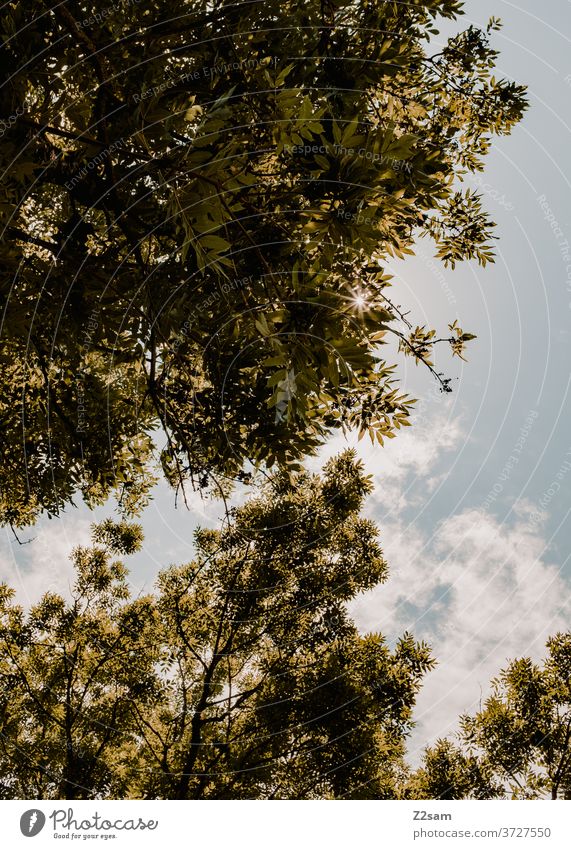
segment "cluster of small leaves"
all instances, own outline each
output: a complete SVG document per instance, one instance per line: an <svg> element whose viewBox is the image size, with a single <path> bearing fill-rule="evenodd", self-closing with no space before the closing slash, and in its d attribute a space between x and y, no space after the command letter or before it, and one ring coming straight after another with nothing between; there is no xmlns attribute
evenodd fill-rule
<svg viewBox="0 0 571 849"><path fill-rule="evenodd" d="M457 321L455 321L449 325L449 329L452 333L452 336L448 339L452 352L453 356L457 356L465 360L464 356L466 344L477 337L473 334L466 332L459 326Z"/></svg>
<svg viewBox="0 0 571 849"><path fill-rule="evenodd" d="M14 603L6 586L0 594L0 797L5 798L217 798L229 799L396 798L406 769L403 761L404 741L412 726L411 713L422 678L432 665L429 648L405 634L392 650L380 634L360 635L346 608L346 603L385 579L387 571L373 524L358 514L371 483L350 451L330 461L321 476L275 474L260 494L237 509L222 530L197 530L194 561L161 571L154 594L133 599L127 584L125 567L109 559L114 550L133 550L140 542L140 528L107 522L94 528L94 547L73 552L77 575L71 600L49 593L26 614Z"/></svg>
<svg viewBox="0 0 571 849"><path fill-rule="evenodd" d="M448 393L452 392L451 383L451 378L445 377L443 373L435 371L433 358L436 345L443 342L449 344L452 355L465 360L464 354L466 349L466 344L476 338L475 335L464 331L456 320L447 326L451 333L450 337L436 338L436 331L425 326L413 326L406 322L408 328L406 332L397 332L399 339L399 349L404 355L413 357L417 365L421 363L428 367L439 383L441 392Z"/></svg>
<svg viewBox="0 0 571 849"><path fill-rule="evenodd" d="M490 232L494 226L487 213L482 208L482 199L473 190L467 189L464 193L456 192L449 200L447 206L438 217L431 217L427 225L428 231L437 241L439 245L437 255L445 264L454 268L457 262L467 259L476 259L481 266L493 260L494 254L490 242Z"/></svg>

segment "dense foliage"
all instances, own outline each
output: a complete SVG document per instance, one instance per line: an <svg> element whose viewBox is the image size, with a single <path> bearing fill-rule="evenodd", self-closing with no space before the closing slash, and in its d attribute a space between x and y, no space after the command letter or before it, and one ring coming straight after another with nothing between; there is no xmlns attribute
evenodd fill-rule
<svg viewBox="0 0 571 849"><path fill-rule="evenodd" d="M358 514L370 484L349 452L329 462L322 477L299 474L293 487L285 476L274 477L266 491L239 508L221 531L199 530L196 535L197 554L191 563L161 572L154 595L132 597L124 566L111 555L133 551L141 540L137 525L105 523L94 528L94 546L73 552L77 576L70 602L50 592L27 613L13 603L7 586L2 590L0 615L0 795L4 798L395 798L406 772L402 758L415 698L422 676L433 664L427 647L405 634L391 650L380 634L360 635L346 612L346 601L387 577L375 526Z"/></svg>
<svg viewBox="0 0 571 849"><path fill-rule="evenodd" d="M462 732L465 743L472 750L483 755L485 761L499 778L505 782L513 798L571 798L571 633L555 635L547 641L548 654L542 666L525 657L512 661L493 683L492 695L487 699L482 710L472 717L462 717Z"/></svg>
<svg viewBox="0 0 571 849"><path fill-rule="evenodd" d="M480 169L493 134L508 134L526 107L522 87L493 75L496 56L486 32L470 26L437 47L435 22L462 14L459 0L400 3L359 0L231 2L216 0L139 0L95 8L84 0L54 4L38 0L17 0L1 10L0 289L3 304L0 358L0 520L22 526L42 510L55 513L79 491L90 505L103 501L116 486L125 509L139 508L152 481L158 449L165 477L175 486L190 477L197 486L219 487L257 467L279 466L291 470L335 428L353 427L381 441L407 421L409 401L391 380L392 368L378 353L388 332L397 336L403 352L428 362L436 339L433 329L410 326L388 288L387 260L411 253L418 236L432 237L438 257L449 263L472 258L484 264L492 257L491 224L476 195L460 184L463 172ZM470 337L452 319L443 337L459 356Z"/></svg>
<svg viewBox="0 0 571 849"><path fill-rule="evenodd" d="M403 797L411 799L432 799L453 800L469 798L476 799L494 799L502 796L503 788L493 777L493 771L478 756L469 754L460 746L447 739L438 739L435 744L425 749L421 767L412 773L404 787Z"/></svg>
<svg viewBox="0 0 571 849"><path fill-rule="evenodd" d="M461 717L460 746L444 739L427 749L422 767L414 776L408 789L413 798L458 798L571 799L571 633L558 633L547 641L548 655L541 666L527 657L512 660L492 683L492 692L476 715Z"/></svg>
<svg viewBox="0 0 571 849"><path fill-rule="evenodd" d="M460 0L400 3L375 0L247 0L125 0L95 10L84 0L15 0L0 10L0 522L20 526L61 510L79 492L91 507L115 492L127 517L140 510L159 470L174 488L192 485L225 496L235 481L266 481L243 506L229 510L220 530L197 530L192 562L160 572L153 594L133 595L121 557L139 550L143 532L126 520L93 526L93 546L73 551L76 578L70 599L49 592L27 612L16 604L10 587L0 587L0 798L466 798L567 796L571 780L570 635L555 636L544 668L526 659L514 661L493 684L493 693L476 716L462 718L460 742L438 741L415 772L405 766L404 747L421 678L432 665L429 648L406 634L391 647L381 634L360 635L346 603L387 578L375 526L359 514L370 483L350 451L330 462L319 477L301 465L337 429L353 429L380 443L408 422L412 402L394 381L395 362L380 347L394 337L396 351L426 365L446 392L451 382L433 366L433 349L442 341L459 357L472 337L452 315L444 333L410 324L398 294L393 297L388 264L413 253L418 238L429 238L443 263L493 260L493 226L478 195L463 186L465 173L480 170L494 135L509 134L527 107L523 87L494 75L497 53L489 42L499 20L440 39L437 24L450 28L463 12Z"/></svg>

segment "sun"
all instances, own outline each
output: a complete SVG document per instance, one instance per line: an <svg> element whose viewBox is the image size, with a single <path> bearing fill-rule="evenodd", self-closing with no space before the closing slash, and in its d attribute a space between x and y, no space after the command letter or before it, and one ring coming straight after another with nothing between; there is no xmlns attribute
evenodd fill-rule
<svg viewBox="0 0 571 849"><path fill-rule="evenodd" d="M353 295L352 300L354 305L357 309L362 310L366 308L368 303L367 299L363 293L358 291Z"/></svg>
<svg viewBox="0 0 571 849"><path fill-rule="evenodd" d="M370 297L368 292L364 290L358 280L346 281L343 287L344 291L340 298L344 303L344 311L348 313L357 313L361 315L366 311L372 308L374 298Z"/></svg>

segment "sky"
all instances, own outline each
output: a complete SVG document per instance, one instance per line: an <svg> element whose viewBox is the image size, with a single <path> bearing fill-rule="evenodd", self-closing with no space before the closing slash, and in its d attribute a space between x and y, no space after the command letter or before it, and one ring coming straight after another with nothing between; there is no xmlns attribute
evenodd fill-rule
<svg viewBox="0 0 571 849"><path fill-rule="evenodd" d="M366 513L377 521L390 572L389 581L353 602L351 609L362 631L379 630L392 641L405 630L430 642L439 665L427 676L417 706L409 757L416 762L423 747L442 736L454 734L460 713L475 710L488 691L489 683L510 658L527 655L540 659L548 635L569 628L571 607L571 416L571 192L569 160L571 145L571 1L555 0L540 4L531 0L468 0L462 25L486 23L491 14L501 18L505 27L492 38L499 51L498 74L528 84L531 107L510 137L496 139L484 173L468 182L481 192L497 226L497 263L483 269L469 262L449 271L432 258L428 241L421 243L416 256L391 265L398 302L411 310L410 320L442 330L454 319L479 338L470 344L467 364L440 354L436 365L453 379L453 393L443 397L428 372L409 360L399 369L403 388L419 399L413 426L383 448L360 442L357 447L375 481L375 493L367 502ZM66 592L72 573L67 557L72 546L88 542L91 515L84 508L70 509L56 520L44 521L21 539L32 541L20 547L6 529L0 540L0 577L16 588L21 603L35 602L47 589ZM173 506L173 494L161 485L143 519L146 536L144 551L129 561L133 586L149 589L158 568L192 559L192 532L197 524L215 523L222 510L216 503L204 504L196 495L190 512ZM339 436L323 450L320 461L346 446ZM98 518L112 511L97 510Z"/></svg>

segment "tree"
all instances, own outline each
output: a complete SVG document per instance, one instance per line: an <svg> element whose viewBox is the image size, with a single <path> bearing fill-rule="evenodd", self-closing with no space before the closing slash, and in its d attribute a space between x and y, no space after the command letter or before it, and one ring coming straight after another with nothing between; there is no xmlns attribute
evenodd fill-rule
<svg viewBox="0 0 571 849"><path fill-rule="evenodd" d="M380 633L361 636L345 610L347 601L387 577L375 525L358 514L371 485L350 451L329 462L321 477L303 472L293 482L283 473L273 475L264 492L246 502L220 530L197 530L195 559L187 565L168 568L159 575L156 594L132 598L123 565L112 561L113 554L131 552L141 541L140 529L130 524L106 522L94 527L94 547L73 552L77 575L71 602L49 593L25 615L5 586L1 599L0 632L1 723L0 728L1 795L5 798L395 798L404 775L403 748L422 675L432 666L429 649L406 633L391 651Z"/></svg>
<svg viewBox="0 0 571 849"><path fill-rule="evenodd" d="M132 715L132 705L150 705L157 692L155 665L160 659L153 633L156 617L150 599L130 599L124 566L109 559L112 554L129 553L137 549L141 538L140 529L123 524L115 526L109 523L94 528L94 541L100 544L92 549L77 549L73 556L77 574L71 603L50 592L27 613L12 603L13 590L2 584L0 598L0 798L90 798L93 790L112 786L119 796L126 791L125 779L121 774L121 758L136 730Z"/></svg>
<svg viewBox="0 0 571 849"><path fill-rule="evenodd" d="M546 794L553 800L571 797L571 633L559 633L547 641L549 654L541 667L529 658L516 659L494 680L492 694L486 701L482 710L475 715L462 717L462 736L466 746L480 755L506 787L513 798L544 798Z"/></svg>
<svg viewBox="0 0 571 849"><path fill-rule="evenodd" d="M405 785L403 798L414 799L443 799L448 800L469 798L482 799L492 799L502 795L502 786L493 780L493 772L488 765L475 755L465 753L462 748L446 739L439 739L433 747L426 747L421 767L415 771Z"/></svg>
<svg viewBox="0 0 571 849"><path fill-rule="evenodd" d="M481 710L473 716L465 715L460 719L459 746L444 738L426 749L421 767L412 774L405 785L404 798L483 799L510 797L514 799L571 798L571 633L559 633L547 641L549 655L542 666L533 663L529 657L513 660L492 683L492 692Z"/></svg>
<svg viewBox="0 0 571 849"><path fill-rule="evenodd" d="M0 358L0 520L21 526L43 511L54 515L79 491L89 504L102 503L116 487L125 510L138 510L153 481L157 450L168 481L218 489L255 469L277 465L291 471L336 428L355 428L381 442L407 421L411 401L400 393L378 348L393 333L403 352L427 363L448 390L429 359L437 338L433 329L408 326L405 311L390 296L386 260L411 254L417 237L432 237L439 257L452 266L461 259L492 260L492 225L477 195L461 187L462 174L481 168L493 134L508 134L526 107L522 86L493 76L497 54L484 31L470 26L437 49L431 46L438 17L454 20L463 12L459 0L391 3L362 0L227 2L147 0L111 6L97 13L83 0L53 5L42 0L17 0L1 11L1 123L0 288L4 304ZM443 337L458 356L471 337L454 321Z"/></svg>

